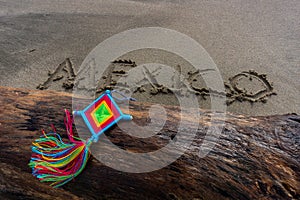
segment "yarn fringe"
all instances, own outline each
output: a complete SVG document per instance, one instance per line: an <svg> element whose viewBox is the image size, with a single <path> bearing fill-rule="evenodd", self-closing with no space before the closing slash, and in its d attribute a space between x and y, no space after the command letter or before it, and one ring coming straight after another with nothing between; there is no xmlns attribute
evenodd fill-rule
<svg viewBox="0 0 300 200"><path fill-rule="evenodd" d="M47 134L42 130L43 135L32 143L32 155L30 160L29 165L32 169L32 174L42 182L49 182L51 186L55 187L59 187L65 184L73 179L80 174L86 165L88 159L90 154L89 151L89 147L92 141L89 139L86 141L79 138L74 137L72 128L73 120L69 111L65 110L66 117L65 118L65 124L69 141L68 143L65 143L52 125L53 132Z"/></svg>

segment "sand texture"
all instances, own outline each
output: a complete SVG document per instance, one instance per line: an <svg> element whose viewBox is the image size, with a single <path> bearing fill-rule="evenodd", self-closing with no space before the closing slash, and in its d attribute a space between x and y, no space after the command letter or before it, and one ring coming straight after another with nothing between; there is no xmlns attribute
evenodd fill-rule
<svg viewBox="0 0 300 200"><path fill-rule="evenodd" d="M229 111L250 115L266 115L290 113L299 113L300 103L300 65L300 16L299 12L300 2L296 0L282 1L273 0L253 1L169 1L114 1L71 1L31 1L5 0L0 2L0 85L5 86L46 89L52 89L72 92L72 82L84 58L96 45L114 34L133 28L155 26L173 29L188 35L201 44L211 56L220 71L226 86L226 93ZM119 59L130 60L138 65L151 61L160 61L175 68L180 67L186 79L191 78L191 89L199 95L199 105L203 108L209 108L209 99L208 95L219 91L212 91L199 81L202 72L194 72L185 61L165 53L158 54L154 52L143 51L121 56ZM172 96L169 90L157 85L154 86L139 87L135 94L139 100L172 104L176 105L176 100L164 101ZM112 63L111 69L117 67L119 71L111 74L113 80L118 73L124 73L127 68L117 63ZM115 82L108 82L105 86L113 86ZM65 64L69 65L63 71Z"/></svg>

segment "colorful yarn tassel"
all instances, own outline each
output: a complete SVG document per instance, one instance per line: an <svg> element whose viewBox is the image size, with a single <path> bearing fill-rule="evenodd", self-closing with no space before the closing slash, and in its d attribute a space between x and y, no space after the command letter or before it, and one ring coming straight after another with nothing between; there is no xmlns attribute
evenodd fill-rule
<svg viewBox="0 0 300 200"><path fill-rule="evenodd" d="M33 142L32 151L32 156L29 165L32 169L32 174L43 182L50 182L52 186L57 187L62 186L73 179L82 172L87 162L89 155L90 155L89 148L92 142L98 142L99 136L115 124L120 120L132 120L132 115L123 114L111 95L112 91L107 90L83 110L73 112L74 115L81 116L90 131L92 135L87 141L74 137L72 128L73 120L69 111L65 110L66 115L65 122L68 138L69 136L69 142L65 143L53 127L53 131L47 134L43 131L43 136ZM125 98L125 100L133 100L130 98Z"/></svg>
<svg viewBox="0 0 300 200"><path fill-rule="evenodd" d="M32 149L33 153L29 165L32 169L32 174L36 177L42 182L50 182L52 187L57 187L61 186L70 181L78 175L84 168L87 162L89 155L89 147L92 141L89 139L85 141L81 139L73 137L73 132L72 125L73 121L71 116L68 110L65 110L66 117L65 122L67 132L70 142L68 143L63 142L63 141L59 134L57 134L55 129L53 126L53 132L47 134L43 131L44 135L37 139L33 143Z"/></svg>

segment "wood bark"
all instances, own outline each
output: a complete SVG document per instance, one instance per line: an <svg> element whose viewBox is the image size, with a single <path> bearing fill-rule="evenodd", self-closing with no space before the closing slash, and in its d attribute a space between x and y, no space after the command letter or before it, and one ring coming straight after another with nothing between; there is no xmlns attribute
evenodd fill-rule
<svg viewBox="0 0 300 200"><path fill-rule="evenodd" d="M181 157L171 164L161 169L147 173L128 173L115 170L103 164L92 156L83 172L72 181L59 189L55 189L39 181L31 175L31 170L28 166L31 154L31 143L41 135L41 129L50 130L49 124L54 124L60 134L65 137L64 126L64 108L71 109L71 94L52 91L38 91L12 88L0 87L0 145L1 149L0 164L0 193L1 199L154 199L300 199L300 116L295 114L257 117L249 117L227 113L226 117L225 126L215 146L206 157L200 158L198 154L211 119L215 114L202 110L197 133L191 146ZM125 134L117 125L104 134L115 144L128 151L138 152L142 150L146 152L156 150L167 144L175 138L178 126L180 107L164 106L168 114L167 122L157 135L147 139L138 139ZM134 122L142 126L150 122L148 112L151 105L146 103L132 103L130 107L131 113L134 117ZM188 133L190 127L185 127Z"/></svg>

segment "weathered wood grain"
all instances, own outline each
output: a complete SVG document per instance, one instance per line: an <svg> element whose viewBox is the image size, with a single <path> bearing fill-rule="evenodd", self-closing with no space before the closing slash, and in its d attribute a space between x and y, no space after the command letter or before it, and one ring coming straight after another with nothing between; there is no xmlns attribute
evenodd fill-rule
<svg viewBox="0 0 300 200"><path fill-rule="evenodd" d="M81 198L86 199L300 199L300 116L293 114L263 117L247 117L239 115L227 114L225 127L214 149L204 158L198 158L198 149L209 124L209 120L212 114L206 111L201 111L202 118L196 138L188 151L175 162L164 168L150 173L134 174L117 171L105 166L92 157L89 161L85 170L73 181L59 189L54 189L47 185L36 180L31 174L31 169L27 166L31 153L31 142L41 134L40 129L50 130L49 125L54 123L60 133L64 135L63 108L71 109L71 98L70 94L51 91L39 91L0 87L0 145L1 149L0 164L0 193L1 199L73 199ZM169 140L173 139L177 129L176 120L178 120L177 107L166 106L167 112L169 116L166 124L159 134L164 136L164 140L160 141L156 137L145 140L135 140L122 132L119 128L115 127L105 134L113 143L131 151L138 151L142 148L145 152L157 149L166 144ZM147 124L149 104L135 103L131 105L131 111L135 118L136 123L143 125Z"/></svg>

